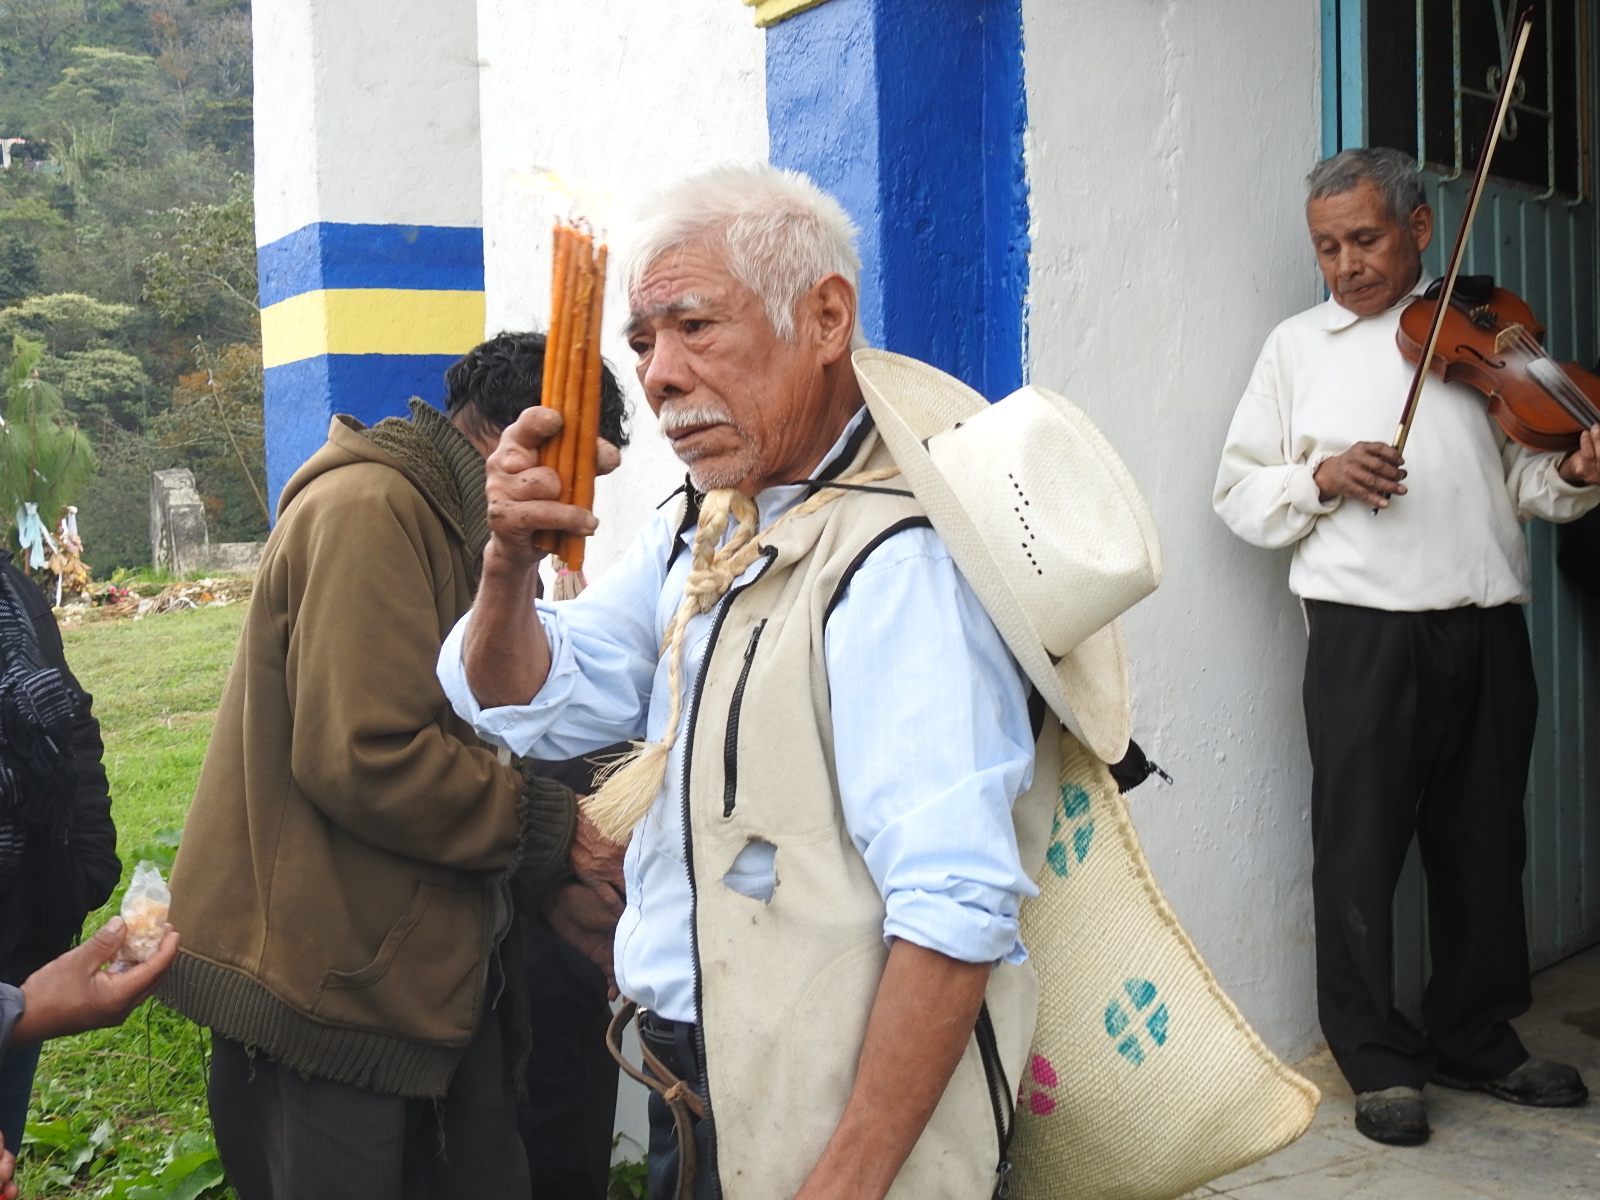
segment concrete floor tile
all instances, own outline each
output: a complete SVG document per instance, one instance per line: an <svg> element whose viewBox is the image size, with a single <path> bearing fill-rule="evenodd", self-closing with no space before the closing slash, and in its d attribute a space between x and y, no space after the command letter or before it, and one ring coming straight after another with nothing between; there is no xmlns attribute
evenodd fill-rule
<svg viewBox="0 0 1600 1200"><path fill-rule="evenodd" d="M1484 1190L1459 1180L1446 1180L1409 1167L1380 1154L1351 1160L1318 1172L1255 1184L1226 1191L1229 1200L1469 1200L1489 1197L1510 1200L1514 1193Z"/></svg>
<svg viewBox="0 0 1600 1200"><path fill-rule="evenodd" d="M1314 1127L1297 1141L1276 1154L1234 1173L1212 1181L1210 1185L1214 1190L1229 1194L1240 1188L1266 1181L1294 1178L1335 1169L1351 1161L1376 1153L1379 1147L1373 1146L1369 1149L1353 1146L1341 1139L1329 1136L1320 1129Z"/></svg>
<svg viewBox="0 0 1600 1200"><path fill-rule="evenodd" d="M1383 1147L1354 1131L1352 1093L1326 1052L1295 1066L1323 1090L1324 1099L1311 1129L1300 1141L1261 1162L1211 1183L1214 1194L1241 1200L1425 1200L1490 1197L1496 1200L1600 1200L1600 1041L1588 1016L1600 1002L1600 950L1599 946L1533 977L1534 1008L1515 1024L1532 1054L1578 1066L1597 1095L1588 1105L1573 1109L1533 1109L1506 1104L1483 1095L1429 1086L1425 1092L1434 1134L1428 1145L1414 1148Z"/></svg>

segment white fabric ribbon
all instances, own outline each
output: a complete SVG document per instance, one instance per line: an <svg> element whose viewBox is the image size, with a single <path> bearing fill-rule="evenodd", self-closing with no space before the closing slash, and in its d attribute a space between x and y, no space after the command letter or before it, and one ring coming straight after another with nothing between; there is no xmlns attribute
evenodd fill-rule
<svg viewBox="0 0 1600 1200"><path fill-rule="evenodd" d="M38 516L37 503L27 502L18 507L15 518L19 533L19 541L30 569L37 570L47 566L48 559L45 549L47 543L52 552L58 549L57 544Z"/></svg>

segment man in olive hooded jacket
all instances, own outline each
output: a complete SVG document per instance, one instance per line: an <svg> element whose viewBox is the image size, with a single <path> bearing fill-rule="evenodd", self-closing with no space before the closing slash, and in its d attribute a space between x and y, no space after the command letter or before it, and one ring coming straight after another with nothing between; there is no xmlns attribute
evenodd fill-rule
<svg viewBox="0 0 1600 1200"><path fill-rule="evenodd" d="M213 1031L210 1103L221 1157L241 1200L392 1200L397 1196L524 1200L530 1187L497 1005L506 984L498 947L512 920L508 881L518 870L535 877L593 867L591 831L566 788L497 758L450 709L433 672L441 640L471 604L487 532L483 462L505 424L539 401L542 340L535 335L503 335L472 353L505 360L486 388L452 389L448 416L414 399L409 420L390 418L369 429L350 417L334 417L327 442L285 485L172 877L172 923L184 932L183 948L161 993L167 1003ZM531 362L506 341L532 338L541 352ZM620 414L621 394L607 372L609 408ZM602 445L601 463L615 465L615 452Z"/></svg>

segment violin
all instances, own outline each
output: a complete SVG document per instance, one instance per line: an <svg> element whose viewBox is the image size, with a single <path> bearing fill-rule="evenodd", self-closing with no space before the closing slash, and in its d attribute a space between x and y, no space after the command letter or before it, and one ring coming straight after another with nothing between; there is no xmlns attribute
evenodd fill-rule
<svg viewBox="0 0 1600 1200"><path fill-rule="evenodd" d="M1558 363L1542 348L1544 330L1525 301L1487 276L1460 276L1443 315L1429 369L1446 382L1463 382L1486 396L1490 413L1509 437L1534 451L1570 451L1578 448L1580 433L1600 423L1600 377L1570 363ZM1441 283L1436 283L1403 310L1396 340L1407 361L1418 364L1438 312Z"/></svg>

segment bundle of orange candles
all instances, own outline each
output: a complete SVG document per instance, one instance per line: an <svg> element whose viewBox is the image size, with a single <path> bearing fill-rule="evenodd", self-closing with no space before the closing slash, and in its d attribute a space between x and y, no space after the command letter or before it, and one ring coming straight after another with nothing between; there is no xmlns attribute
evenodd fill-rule
<svg viewBox="0 0 1600 1200"><path fill-rule="evenodd" d="M560 433L541 448L540 465L553 467L561 478L561 502L588 509L593 508L601 395L600 333L607 248L586 229L557 219L553 231L551 316L544 363L542 404L559 412L564 420ZM585 538L552 531L542 534L535 544L560 559L570 571L582 570Z"/></svg>

